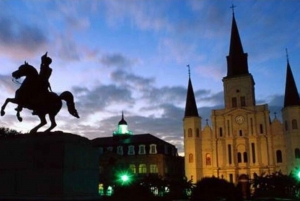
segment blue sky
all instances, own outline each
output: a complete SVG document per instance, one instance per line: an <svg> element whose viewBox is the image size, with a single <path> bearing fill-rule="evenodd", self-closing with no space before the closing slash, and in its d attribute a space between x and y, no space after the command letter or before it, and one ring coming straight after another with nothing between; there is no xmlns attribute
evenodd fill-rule
<svg viewBox="0 0 300 201"><path fill-rule="evenodd" d="M300 32L299 25L300 0L270 0L266 1L250 0L237 1L225 0L185 0L143 0L129 0L125 1L109 0L91 0L87 1L71 0L23 0L0 0L0 58L1 62L0 81L0 99L3 103L7 97L13 97L15 91L19 86L11 81L11 73L19 67L25 60L38 69L41 57L46 51L53 60L51 65L53 72L50 80L53 91L60 93L69 89L75 96L76 106L81 118L77 120L68 114L65 105L57 117L58 126L54 129L77 134L92 139L97 137L110 136L115 129L123 111L130 130L137 134L150 133L175 145L182 153L182 123L188 78L187 64L191 65L191 76L196 96L199 112L203 119L209 119L211 109L223 107L223 86L222 79L226 74L226 58L228 54L232 16L231 3L235 4L235 15L244 49L248 56L249 71L254 76L257 104L268 103L272 119L274 111L281 115L285 82L286 60L285 48L289 53L289 59L296 82L299 88L300 67ZM0 118L0 125L20 131L27 132L40 122L36 116L32 116L30 111L24 110L22 114L24 120L21 124L15 117L14 104L7 106L6 115ZM41 131L47 128L47 124Z"/></svg>

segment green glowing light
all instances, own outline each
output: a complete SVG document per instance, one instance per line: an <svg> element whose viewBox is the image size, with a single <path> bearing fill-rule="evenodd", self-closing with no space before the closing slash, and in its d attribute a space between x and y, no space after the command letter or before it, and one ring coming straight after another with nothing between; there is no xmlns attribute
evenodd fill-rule
<svg viewBox="0 0 300 201"><path fill-rule="evenodd" d="M122 181L125 182L129 181L129 179L128 175L122 175L121 178Z"/></svg>
<svg viewBox="0 0 300 201"><path fill-rule="evenodd" d="M300 179L300 172L299 170L296 174L298 179Z"/></svg>
<svg viewBox="0 0 300 201"><path fill-rule="evenodd" d="M133 178L132 177L132 176L129 172L125 171L121 172L120 171L117 175L118 180L120 184L125 185L126 185L131 183Z"/></svg>

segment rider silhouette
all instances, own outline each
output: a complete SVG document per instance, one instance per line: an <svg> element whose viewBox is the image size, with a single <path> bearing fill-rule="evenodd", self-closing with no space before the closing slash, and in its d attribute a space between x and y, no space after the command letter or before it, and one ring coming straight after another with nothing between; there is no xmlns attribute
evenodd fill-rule
<svg viewBox="0 0 300 201"><path fill-rule="evenodd" d="M47 51L41 58L41 62L39 76L38 78L39 82L39 89L37 92L38 99L40 97L46 96L49 91L52 92L51 85L50 87L49 79L52 73L52 69L49 65L52 63L52 59L51 58L47 56ZM22 105L18 105L18 106L15 110L19 112L22 111L23 106ZM34 110L32 114L34 115L38 114Z"/></svg>
<svg viewBox="0 0 300 201"><path fill-rule="evenodd" d="M52 70L49 65L52 63L52 59L51 58L47 56L47 51L41 58L41 63L39 77L39 81L41 85L40 86L40 94L44 95L44 93L50 92L52 91L51 88L49 81L49 79L52 73Z"/></svg>

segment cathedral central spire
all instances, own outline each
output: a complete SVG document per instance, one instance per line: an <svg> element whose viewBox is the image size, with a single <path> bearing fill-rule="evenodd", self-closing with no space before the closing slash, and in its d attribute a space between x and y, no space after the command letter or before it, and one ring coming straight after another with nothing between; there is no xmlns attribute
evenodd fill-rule
<svg viewBox="0 0 300 201"><path fill-rule="evenodd" d="M234 11L233 13L232 22L230 43L229 54L227 57L227 77L240 76L240 75L249 74L248 69L247 57L247 53L244 53L239 33L237 25L235 18Z"/></svg>

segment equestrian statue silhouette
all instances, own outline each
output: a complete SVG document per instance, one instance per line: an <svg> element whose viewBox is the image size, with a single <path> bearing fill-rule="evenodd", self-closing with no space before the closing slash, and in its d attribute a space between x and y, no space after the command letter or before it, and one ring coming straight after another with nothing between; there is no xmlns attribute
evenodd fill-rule
<svg viewBox="0 0 300 201"><path fill-rule="evenodd" d="M20 87L16 92L14 98L7 98L5 102L1 108L1 116L5 116L5 109L6 105L10 102L18 105L16 109L17 113L16 115L19 121L22 121L22 117L20 115L22 108L26 108L33 111L32 115L37 115L40 119L40 123L29 132L34 134L38 129L47 124L46 117L48 113L51 125L45 132L51 131L56 125L55 117L61 109L62 105L62 100L66 101L69 113L73 116L79 118L74 102L74 98L71 92L66 91L58 95L52 91L48 80L51 75L52 70L49 66L52 61L50 57L48 57L46 52L46 54L42 56L42 60L40 73L38 74L37 70L26 62L22 65L16 71L12 73L12 76L15 80L25 76L25 78Z"/></svg>

